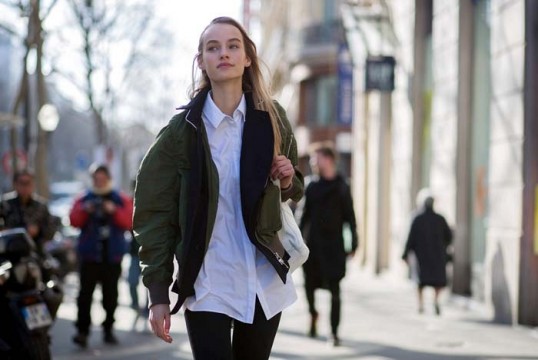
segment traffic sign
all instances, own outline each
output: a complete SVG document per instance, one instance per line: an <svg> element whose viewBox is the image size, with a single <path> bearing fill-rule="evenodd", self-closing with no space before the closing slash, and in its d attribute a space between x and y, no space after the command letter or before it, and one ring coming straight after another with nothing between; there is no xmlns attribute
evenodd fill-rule
<svg viewBox="0 0 538 360"><path fill-rule="evenodd" d="M8 151L3 154L2 159L2 164L4 172L11 174L13 173L13 167L12 169L13 163L13 153L12 151ZM17 163L17 167L19 170L25 168L28 164L27 157L26 153L22 150L18 150L16 152L15 151Z"/></svg>

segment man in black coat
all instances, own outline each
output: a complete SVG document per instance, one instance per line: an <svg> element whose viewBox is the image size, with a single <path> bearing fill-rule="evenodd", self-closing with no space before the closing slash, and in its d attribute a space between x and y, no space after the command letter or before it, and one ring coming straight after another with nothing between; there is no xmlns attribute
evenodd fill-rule
<svg viewBox="0 0 538 360"><path fill-rule="evenodd" d="M52 239L56 231L56 227L49 212L46 200L35 194L35 177L33 172L28 169L24 169L16 172L13 178L13 185L14 191L4 194L0 200L0 230L3 228L9 229L14 228L25 228L29 235L35 242L37 252L40 256L44 256L45 252L45 244Z"/></svg>
<svg viewBox="0 0 538 360"><path fill-rule="evenodd" d="M314 291L319 288L328 289L331 293L331 318L332 341L334 346L339 346L338 329L340 318L340 282L345 275L347 256L353 256L358 245L358 240L355 217L350 189L343 177L336 170L336 154L332 147L326 146L321 146L316 150L311 162L319 177L310 182L305 192L304 207L300 222L300 226L305 240L310 250L310 256L303 266L305 281L305 290L311 316L310 337L316 337L318 313L315 307ZM351 247L346 250L343 235L343 231L345 223L349 224L352 236Z"/></svg>
<svg viewBox="0 0 538 360"><path fill-rule="evenodd" d="M417 258L418 264L418 275L419 279L418 288L419 313L424 312L423 295L423 291L424 287L429 286L434 288L435 292L434 306L436 314L440 315L440 308L438 300L440 292L447 284L446 268L447 258L447 248L451 242L452 236L451 231L444 217L434 211L433 207L434 199L426 188L417 195L417 205L421 206L412 221L405 249L402 257L407 263L409 253L413 252Z"/></svg>

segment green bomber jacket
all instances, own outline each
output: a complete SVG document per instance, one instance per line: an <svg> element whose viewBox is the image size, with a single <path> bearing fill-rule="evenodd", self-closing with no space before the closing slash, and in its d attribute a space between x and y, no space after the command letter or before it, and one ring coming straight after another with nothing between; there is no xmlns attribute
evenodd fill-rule
<svg viewBox="0 0 538 360"><path fill-rule="evenodd" d="M169 304L169 287L179 295L175 312L188 296L194 295L194 285L212 234L218 203L219 185L218 172L212 159L202 116L202 110L209 89L200 91L160 132L144 157L137 174L134 202L133 228L136 241L141 245L139 251L143 283L149 289L150 304ZM261 201L272 184L268 179L273 158L274 136L268 112L254 109L252 94L245 93L247 107L242 141L240 173L241 202L245 227L252 243L265 255L284 283L289 267L287 261L289 255L285 252L276 235L275 224L280 224L280 203L272 201ZM290 188L281 192L281 201L292 200L299 201L304 193L304 179L297 167L297 145L284 109L275 101L280 116L281 154L286 154L295 168L295 175ZM178 270L174 281L174 255L178 265Z"/></svg>

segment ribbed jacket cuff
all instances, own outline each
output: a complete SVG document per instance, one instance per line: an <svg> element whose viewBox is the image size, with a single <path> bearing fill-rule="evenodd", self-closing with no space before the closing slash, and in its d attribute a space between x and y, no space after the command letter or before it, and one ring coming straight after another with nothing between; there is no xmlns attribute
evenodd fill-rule
<svg viewBox="0 0 538 360"><path fill-rule="evenodd" d="M287 199L291 198L292 192L294 188L294 186L293 181L292 181L289 187L285 189L281 189L281 200L284 201L289 200Z"/></svg>
<svg viewBox="0 0 538 360"><path fill-rule="evenodd" d="M152 283L147 286L149 294L149 299L148 308L154 305L161 304L165 304L170 305L169 294L169 285L165 283Z"/></svg>

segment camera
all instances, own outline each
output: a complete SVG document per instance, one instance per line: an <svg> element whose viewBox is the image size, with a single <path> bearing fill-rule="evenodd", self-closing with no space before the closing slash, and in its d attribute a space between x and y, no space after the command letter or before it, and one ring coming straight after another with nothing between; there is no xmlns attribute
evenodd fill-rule
<svg viewBox="0 0 538 360"><path fill-rule="evenodd" d="M101 197L96 197L96 198L88 200L84 203L84 206L93 217L95 217L99 219L105 219L107 215L106 214L104 207L104 199Z"/></svg>
<svg viewBox="0 0 538 360"><path fill-rule="evenodd" d="M109 225L110 216L105 210L104 201L106 200L102 197L96 197L85 202L84 205L90 214L96 221L98 226L98 230L99 238L102 240L108 239L110 235L110 229Z"/></svg>

